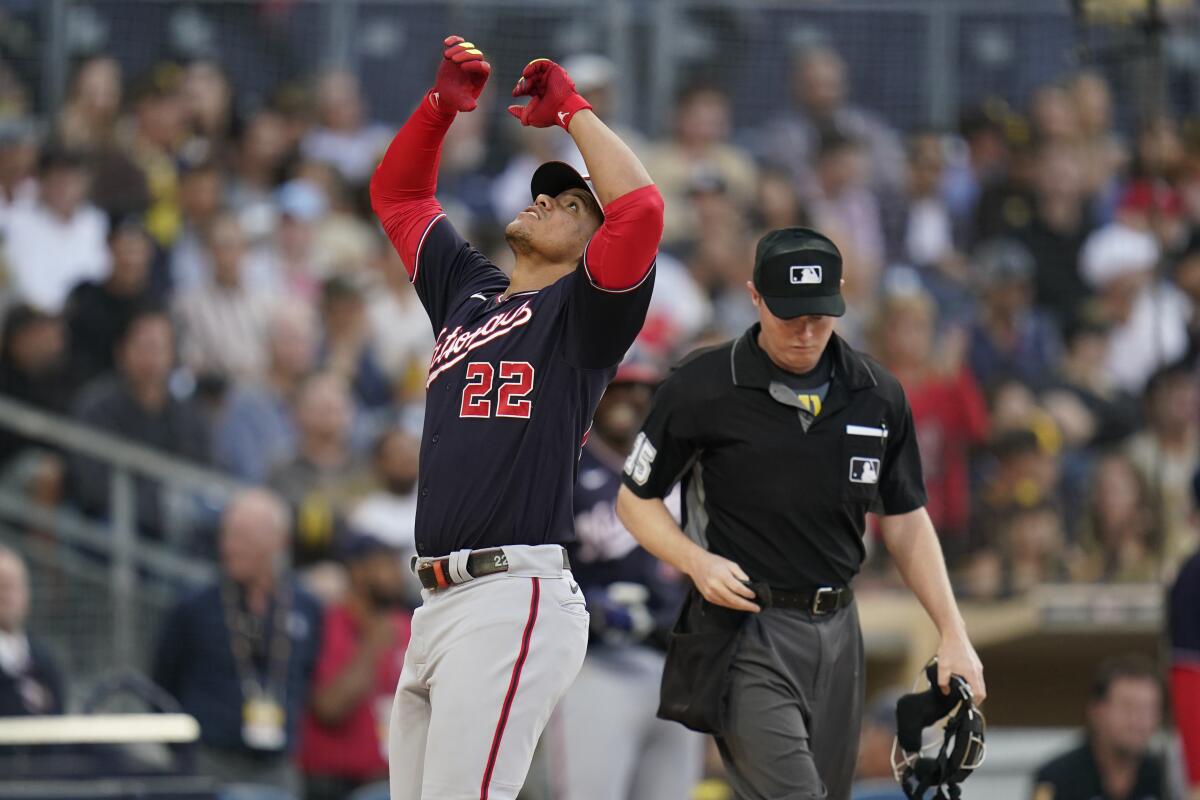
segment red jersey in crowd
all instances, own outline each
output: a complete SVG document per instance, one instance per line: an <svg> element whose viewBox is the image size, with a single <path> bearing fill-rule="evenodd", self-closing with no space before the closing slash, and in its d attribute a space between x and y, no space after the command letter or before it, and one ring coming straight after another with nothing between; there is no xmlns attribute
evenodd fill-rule
<svg viewBox="0 0 1200 800"><path fill-rule="evenodd" d="M976 382L968 370L962 368L956 376L932 376L919 383L905 384L904 388L909 401L916 429L928 498L927 509L935 526L942 535L948 537L963 536L970 513L969 497L968 452L970 447L984 441L988 424L986 402Z"/></svg>
<svg viewBox="0 0 1200 800"><path fill-rule="evenodd" d="M398 610L395 614L396 635L393 645L377 659L374 689L337 725L326 725L318 721L311 711L307 712L303 724L300 765L306 775L334 776L363 782L387 778L386 736L388 721L410 634L411 613ZM343 604L327 609L323 625L323 638L313 680L313 692L335 680L353 658L360 645L361 633L352 615Z"/></svg>

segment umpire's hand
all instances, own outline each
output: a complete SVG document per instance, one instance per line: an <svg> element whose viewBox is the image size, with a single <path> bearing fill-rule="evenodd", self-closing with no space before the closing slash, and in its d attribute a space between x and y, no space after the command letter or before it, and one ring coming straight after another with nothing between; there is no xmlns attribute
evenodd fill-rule
<svg viewBox="0 0 1200 800"><path fill-rule="evenodd" d="M973 646L964 631L951 633L943 636L937 652L938 684L944 694L949 694L950 675L957 675L963 678L969 686L976 704L982 704L988 695L983 675L983 666Z"/></svg>
<svg viewBox="0 0 1200 800"><path fill-rule="evenodd" d="M698 551L693 562L686 571L696 587L708 602L733 609L750 612L760 612L760 607L751 601L755 596L755 592L743 583L750 580L748 576L737 563L706 551Z"/></svg>

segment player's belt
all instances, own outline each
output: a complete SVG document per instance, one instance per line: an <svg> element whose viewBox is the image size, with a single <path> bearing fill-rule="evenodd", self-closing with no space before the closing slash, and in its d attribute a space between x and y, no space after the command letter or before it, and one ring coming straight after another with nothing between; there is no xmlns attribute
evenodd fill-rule
<svg viewBox="0 0 1200 800"><path fill-rule="evenodd" d="M415 573L424 588L434 591L451 587L477 578L508 571L510 566L502 548L489 548L487 549L458 551L446 557L418 560ZM564 570L570 570L570 565L567 553L563 548L562 553L562 565Z"/></svg>
<svg viewBox="0 0 1200 800"><path fill-rule="evenodd" d="M827 615L850 605L853 600L853 593L850 587L816 587L812 589L796 592L777 590L761 584L752 584L756 594L755 600L761 607L785 608L805 610L815 615Z"/></svg>

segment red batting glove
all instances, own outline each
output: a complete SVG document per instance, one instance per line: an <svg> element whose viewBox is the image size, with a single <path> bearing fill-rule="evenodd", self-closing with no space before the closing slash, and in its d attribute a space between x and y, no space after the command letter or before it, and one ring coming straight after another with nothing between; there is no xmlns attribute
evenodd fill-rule
<svg viewBox="0 0 1200 800"><path fill-rule="evenodd" d="M527 64L512 93L513 97L528 96L532 98L526 106L515 105L509 106L508 111L524 125L542 128L557 125L568 130L571 119L579 110L593 108L577 91L571 78L560 65L547 59L537 59Z"/></svg>
<svg viewBox="0 0 1200 800"><path fill-rule="evenodd" d="M438 70L434 85L427 96L431 105L441 113L447 114L459 111L473 111L477 106L477 100L491 72L491 65L485 60L481 51L460 36L450 36L444 40L444 58Z"/></svg>

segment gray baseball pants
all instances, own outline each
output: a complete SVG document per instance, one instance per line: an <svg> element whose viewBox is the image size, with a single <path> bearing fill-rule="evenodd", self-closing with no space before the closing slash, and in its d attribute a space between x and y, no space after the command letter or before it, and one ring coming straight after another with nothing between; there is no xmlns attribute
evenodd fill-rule
<svg viewBox="0 0 1200 800"><path fill-rule="evenodd" d="M413 616L410 639L390 721L388 742L391 800L513 800L523 785L538 740L554 708L576 676L585 656L589 619L582 593L563 564L562 548L555 546L504 546L509 570L436 591L423 590L423 604Z"/></svg>
<svg viewBox="0 0 1200 800"><path fill-rule="evenodd" d="M801 610L768 608L746 620L739 647L730 670L728 704L718 745L732 786L739 800L849 800L856 765L864 690L864 655L856 603L829 615L817 616Z"/></svg>
<svg viewBox="0 0 1200 800"><path fill-rule="evenodd" d="M705 739L702 735L656 716L665 656L651 648L633 645L624 647L595 647L588 655L578 677L558 707L549 729L562 732L548 748L557 791L555 800L686 800L701 777Z"/></svg>

